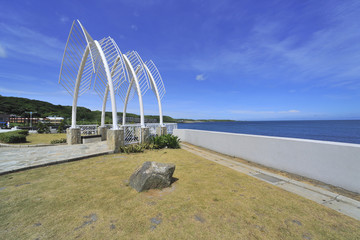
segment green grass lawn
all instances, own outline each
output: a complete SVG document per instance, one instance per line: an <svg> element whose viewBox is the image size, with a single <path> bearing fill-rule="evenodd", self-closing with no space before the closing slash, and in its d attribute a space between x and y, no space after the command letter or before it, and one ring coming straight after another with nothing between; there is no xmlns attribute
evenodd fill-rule
<svg viewBox="0 0 360 240"><path fill-rule="evenodd" d="M155 151L148 151L142 154L121 154L107 155L64 164L56 165L0 176L0 239L152 239L360 239L360 222L330 209L261 181L209 161L180 149L174 150L167 149ZM152 190L148 192L138 193L127 185L127 181L133 171L145 161L167 162L176 164L174 177L179 179L171 187L163 190Z"/></svg>
<svg viewBox="0 0 360 240"><path fill-rule="evenodd" d="M57 140L62 138L66 138L66 134L64 133L57 133L55 134L29 134L26 138L27 142L25 143L20 143L20 145L28 145L45 144L51 144L49 143L53 140Z"/></svg>

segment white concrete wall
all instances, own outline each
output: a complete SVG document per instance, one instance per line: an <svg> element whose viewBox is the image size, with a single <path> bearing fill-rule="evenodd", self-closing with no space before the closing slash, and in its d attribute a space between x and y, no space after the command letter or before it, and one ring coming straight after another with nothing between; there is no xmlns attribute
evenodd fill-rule
<svg viewBox="0 0 360 240"><path fill-rule="evenodd" d="M332 185L341 187L354 192L360 193L360 144L353 144L334 142L275 137L228 133L208 131L181 129L175 129L173 134L179 137L183 141L228 155L237 157L267 166L321 181Z"/></svg>

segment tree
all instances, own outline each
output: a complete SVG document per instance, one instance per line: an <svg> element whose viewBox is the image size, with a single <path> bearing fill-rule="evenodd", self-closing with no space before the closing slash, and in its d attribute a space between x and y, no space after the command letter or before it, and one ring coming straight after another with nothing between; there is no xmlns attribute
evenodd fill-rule
<svg viewBox="0 0 360 240"><path fill-rule="evenodd" d="M65 130L66 124L65 126L65 121L64 120L62 121L61 122L57 130L57 133L63 133Z"/></svg>
<svg viewBox="0 0 360 240"><path fill-rule="evenodd" d="M50 133L50 129L48 125L43 123L39 121L37 125L37 132L40 133Z"/></svg>

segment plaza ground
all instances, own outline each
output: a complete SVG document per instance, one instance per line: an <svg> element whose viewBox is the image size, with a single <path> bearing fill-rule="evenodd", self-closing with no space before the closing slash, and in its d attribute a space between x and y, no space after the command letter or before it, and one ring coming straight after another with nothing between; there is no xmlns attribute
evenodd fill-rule
<svg viewBox="0 0 360 240"><path fill-rule="evenodd" d="M0 230L2 238L7 239L141 239L360 239L360 222L319 204L283 190L275 186L248 176L200 157L181 149L176 150L166 149L155 151L148 151L142 154L120 154L106 155L73 162L33 169L0 176ZM162 190L154 190L144 193L138 193L127 185L127 180L135 169L145 161L169 162L176 164L174 177L178 179L170 188Z"/></svg>

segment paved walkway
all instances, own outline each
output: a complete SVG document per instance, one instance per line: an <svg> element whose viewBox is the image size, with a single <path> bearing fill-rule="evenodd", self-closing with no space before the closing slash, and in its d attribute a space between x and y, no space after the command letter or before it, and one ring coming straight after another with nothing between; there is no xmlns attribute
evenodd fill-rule
<svg viewBox="0 0 360 240"><path fill-rule="evenodd" d="M191 145L185 143L181 143L181 147L186 150L207 159L240 172L277 186L285 190L296 194L306 198L344 214L356 219L360 221L360 202L355 200L326 190L306 183L301 182L276 174L251 166L233 160L229 157L211 152L201 148Z"/></svg>
<svg viewBox="0 0 360 240"><path fill-rule="evenodd" d="M16 171L28 169L41 166L56 164L58 163L72 161L88 157L111 153L105 141L103 142L93 143L73 145L41 146L43 147L0 147L0 175Z"/></svg>

